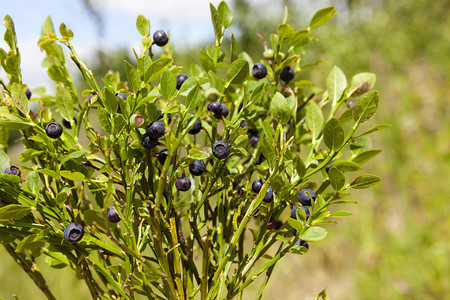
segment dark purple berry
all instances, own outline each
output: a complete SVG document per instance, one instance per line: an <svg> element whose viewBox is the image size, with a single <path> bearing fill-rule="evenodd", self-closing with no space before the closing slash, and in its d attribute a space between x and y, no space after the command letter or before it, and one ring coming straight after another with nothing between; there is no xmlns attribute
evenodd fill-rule
<svg viewBox="0 0 450 300"><path fill-rule="evenodd" d="M293 245L296 245L307 248L308 250L309 248L309 243L306 241L300 239Z"/></svg>
<svg viewBox="0 0 450 300"><path fill-rule="evenodd" d="M250 144L254 147L256 147L256 145L257 145L259 141L259 137L256 135L251 135L249 139Z"/></svg>
<svg viewBox="0 0 450 300"><path fill-rule="evenodd" d="M281 228L283 224L281 220L277 220L275 228L277 230Z"/></svg>
<svg viewBox="0 0 450 300"><path fill-rule="evenodd" d="M264 156L261 154L260 155L255 163L255 165L259 165L266 160Z"/></svg>
<svg viewBox="0 0 450 300"><path fill-rule="evenodd" d="M168 150L166 149L164 149L160 151L157 158L161 165L164 165L166 159L168 155Z"/></svg>
<svg viewBox="0 0 450 300"><path fill-rule="evenodd" d="M263 183L261 180L255 180L252 184L252 191L256 193L259 193L262 187Z"/></svg>
<svg viewBox="0 0 450 300"><path fill-rule="evenodd" d="M180 176L182 177L177 178L175 184L177 190L182 191L188 191L191 187L191 183L190 179L184 176Z"/></svg>
<svg viewBox="0 0 450 300"><path fill-rule="evenodd" d="M20 168L19 168L15 166L9 166L11 167L7 167L4 171L4 174L14 175L19 176L21 175L21 171Z"/></svg>
<svg viewBox="0 0 450 300"><path fill-rule="evenodd" d="M220 115L222 111L221 104L219 101L215 101L217 102L213 102L207 105L207 110L215 114L216 115Z"/></svg>
<svg viewBox="0 0 450 300"><path fill-rule="evenodd" d="M298 196L298 199L300 203L304 206L311 206L311 197L314 201L316 199L316 195L314 191L310 189L304 189L302 190L301 190Z"/></svg>
<svg viewBox="0 0 450 300"><path fill-rule="evenodd" d="M271 186L269 186L263 199L264 202L269 203L273 201L273 190Z"/></svg>
<svg viewBox="0 0 450 300"><path fill-rule="evenodd" d="M188 133L192 135L198 134L202 129L202 124L200 119L200 117L189 131Z"/></svg>
<svg viewBox="0 0 450 300"><path fill-rule="evenodd" d="M28 87L27 90L26 89L25 94L28 99L29 101L32 95L31 91Z"/></svg>
<svg viewBox="0 0 450 300"><path fill-rule="evenodd" d="M243 128L248 127L249 126L247 122L244 120L240 123L240 127Z"/></svg>
<svg viewBox="0 0 450 300"><path fill-rule="evenodd" d="M159 108L157 111L157 120L160 120L164 118L164 114L160 112L162 111ZM168 113L167 116L168 120L168 124L170 124L172 120L172 117L170 113Z"/></svg>
<svg viewBox="0 0 450 300"><path fill-rule="evenodd" d="M346 100L345 102L347 107L351 109L355 107L355 102L350 100Z"/></svg>
<svg viewBox="0 0 450 300"><path fill-rule="evenodd" d="M277 220L273 217L272 216L267 224L267 230L271 230L276 228L277 222ZM262 220L263 225L264 224L264 220Z"/></svg>
<svg viewBox="0 0 450 300"><path fill-rule="evenodd" d="M229 110L227 106L222 103L221 104L221 113L219 117L219 119L223 117L224 118L226 118L229 114ZM218 117L216 116L215 116L216 118Z"/></svg>
<svg viewBox="0 0 450 300"><path fill-rule="evenodd" d="M116 97L118 101L119 100L118 97L123 98L121 99L125 100L127 99L127 95L124 93L116 93Z"/></svg>
<svg viewBox="0 0 450 300"><path fill-rule="evenodd" d="M71 125L70 121L69 121L64 118L62 120L62 125L67 128L70 129L71 129ZM73 118L75 124L77 124L77 122L76 118Z"/></svg>
<svg viewBox="0 0 450 300"><path fill-rule="evenodd" d="M45 130L48 137L55 139L58 138L62 135L63 130L62 126L58 123L54 122L49 122L51 123L48 123Z"/></svg>
<svg viewBox="0 0 450 300"><path fill-rule="evenodd" d="M65 240L71 243L76 243L81 240L84 234L84 231L83 226L77 223L71 223L65 227L64 232L64 236Z"/></svg>
<svg viewBox="0 0 450 300"><path fill-rule="evenodd" d="M230 151L230 147L226 142L222 141L217 141L219 142L215 142L212 147L212 152L215 157L219 159L224 159L229 155Z"/></svg>
<svg viewBox="0 0 450 300"><path fill-rule="evenodd" d="M194 160L189 166L189 170L191 174L195 176L199 176L203 174L204 173L206 168L205 164L203 160Z"/></svg>
<svg viewBox="0 0 450 300"><path fill-rule="evenodd" d="M286 82L287 83L291 81L294 78L295 74L294 69L293 70L290 66L283 68L280 74L280 79Z"/></svg>
<svg viewBox="0 0 450 300"><path fill-rule="evenodd" d="M147 133L152 137L156 139L157 139L163 136L164 135L165 127L164 123L160 121L155 121L151 123L147 129Z"/></svg>
<svg viewBox="0 0 450 300"><path fill-rule="evenodd" d="M189 78L186 74L181 73L176 76L176 80L177 84L176 88L179 90L184 82Z"/></svg>
<svg viewBox="0 0 450 300"><path fill-rule="evenodd" d="M147 134L144 134L143 137L142 142L142 146L147 149L153 149L157 146L158 142L158 139L156 139Z"/></svg>
<svg viewBox="0 0 450 300"><path fill-rule="evenodd" d="M261 79L265 77L266 77L267 73L267 69L265 65L261 63L257 63L253 66L252 71L252 75L257 79Z"/></svg>
<svg viewBox="0 0 450 300"><path fill-rule="evenodd" d="M117 212L117 208L115 207L109 207L108 211L107 212L107 217L109 222L114 223L118 223L121 219L118 213Z"/></svg>
<svg viewBox="0 0 450 300"><path fill-rule="evenodd" d="M291 211L291 218L297 219L297 217L296 213L298 209L299 206L294 206ZM303 206L300 207L305 211L306 217L306 221L309 218L310 214L309 209L307 207Z"/></svg>
<svg viewBox="0 0 450 300"><path fill-rule="evenodd" d="M162 30L157 30L153 35L153 40L156 45L161 47L166 45L167 44L169 39L166 33Z"/></svg>

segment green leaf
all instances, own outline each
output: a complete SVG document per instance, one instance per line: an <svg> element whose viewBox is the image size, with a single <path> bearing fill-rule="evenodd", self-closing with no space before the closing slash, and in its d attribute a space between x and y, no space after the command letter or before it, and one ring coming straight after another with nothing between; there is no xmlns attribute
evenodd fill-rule
<svg viewBox="0 0 450 300"><path fill-rule="evenodd" d="M353 120L353 115L352 117L353 111L353 109L348 109L342 113L340 117L339 115L338 121L342 124Z"/></svg>
<svg viewBox="0 0 450 300"><path fill-rule="evenodd" d="M190 149L189 152L189 157L195 160L202 160L206 159L210 157L210 154L200 150L196 149Z"/></svg>
<svg viewBox="0 0 450 300"><path fill-rule="evenodd" d="M95 225L105 229L106 231L106 226L105 219L103 215L100 211L94 210L87 210L83 213L86 223L91 226Z"/></svg>
<svg viewBox="0 0 450 300"><path fill-rule="evenodd" d="M332 106L335 107L338 102L341 98L347 86L347 81L345 75L340 68L334 66L327 79L326 84L329 94L330 101L332 102Z"/></svg>
<svg viewBox="0 0 450 300"><path fill-rule="evenodd" d="M303 227L303 226L302 222L296 219L290 217L286 219L286 222L293 228L298 231L300 231ZM300 210L302 210L301 208Z"/></svg>
<svg viewBox="0 0 450 300"><path fill-rule="evenodd" d="M109 134L111 134L111 127L110 114L104 108L100 107L98 107L98 113L99 121L103 129Z"/></svg>
<svg viewBox="0 0 450 300"><path fill-rule="evenodd" d="M118 107L118 100L114 91L109 87L105 86L102 90L101 93L102 101L105 108L108 113L112 114L117 113Z"/></svg>
<svg viewBox="0 0 450 300"><path fill-rule="evenodd" d="M15 54L16 54L17 48L17 41L14 24L12 19L9 15L5 15L3 22L3 25L5 25L6 29L4 36L5 41L13 52Z"/></svg>
<svg viewBox="0 0 450 300"><path fill-rule="evenodd" d="M136 93L138 91L141 84L141 80L140 79L137 71L129 62L125 61L125 66L128 82L129 83L132 90L132 91Z"/></svg>
<svg viewBox="0 0 450 300"><path fill-rule="evenodd" d="M238 59L238 51L237 42L235 38L233 32L231 35L231 52L230 63L231 63L237 59Z"/></svg>
<svg viewBox="0 0 450 300"><path fill-rule="evenodd" d="M351 188L358 189L364 189L372 186L376 184L381 181L381 178L377 176L373 175L360 175L362 176L358 176L350 185Z"/></svg>
<svg viewBox="0 0 450 300"><path fill-rule="evenodd" d="M145 83L154 81L159 78L161 74L165 72L166 69L173 63L173 59L169 58L161 58L157 60L153 62L152 62L146 70L144 76L144 81Z"/></svg>
<svg viewBox="0 0 450 300"><path fill-rule="evenodd" d="M142 15L138 15L136 22L136 27L139 33L143 36L145 36L149 34L150 32L150 24L149 20Z"/></svg>
<svg viewBox="0 0 450 300"><path fill-rule="evenodd" d="M222 19L219 13L212 3L210 3L211 18L212 20L213 25L216 38L216 41L221 41L222 37L223 37L224 27Z"/></svg>
<svg viewBox="0 0 450 300"><path fill-rule="evenodd" d="M231 11L225 1L221 1L219 5L218 6L218 10L220 17L221 15L222 22L226 29L229 25L230 27L233 21L233 15Z"/></svg>
<svg viewBox="0 0 450 300"><path fill-rule="evenodd" d="M3 174L5 169L8 167L10 167L10 159L8 155L2 150L0 150L0 174Z"/></svg>
<svg viewBox="0 0 450 300"><path fill-rule="evenodd" d="M12 219L17 220L21 219L27 215L31 212L31 207L22 205L20 204L10 204L0 208L0 220L8 220Z"/></svg>
<svg viewBox="0 0 450 300"><path fill-rule="evenodd" d="M270 119L266 119L262 124L263 131L268 140L271 144L274 144L274 131L272 127L271 126L271 121Z"/></svg>
<svg viewBox="0 0 450 300"><path fill-rule="evenodd" d="M380 124L354 137L352 138L355 139L365 135L378 131L382 130L383 129L391 127L393 125L387 124Z"/></svg>
<svg viewBox="0 0 450 300"><path fill-rule="evenodd" d="M295 168L299 177L302 178L306 173L306 168L305 164L301 158L299 157L301 156L297 156L294 158L294 162Z"/></svg>
<svg viewBox="0 0 450 300"><path fill-rule="evenodd" d="M311 20L309 25L311 28L315 28L320 26L328 22L333 16L337 15L337 13L335 13L335 7L327 7L317 11Z"/></svg>
<svg viewBox="0 0 450 300"><path fill-rule="evenodd" d="M291 114L291 110L288 102L284 96L280 93L278 92L277 91L272 99L270 107L270 112L277 117L277 118L281 124L284 124L288 122L290 118Z"/></svg>
<svg viewBox="0 0 450 300"><path fill-rule="evenodd" d="M190 90L186 98L185 104L187 109L190 110L195 109L198 105L200 101L202 98L203 93L199 85L197 84L194 88Z"/></svg>
<svg viewBox="0 0 450 300"><path fill-rule="evenodd" d="M37 172L43 174L47 175L54 178L57 178L58 176L57 172L53 171L54 170L44 169L38 169Z"/></svg>
<svg viewBox="0 0 450 300"><path fill-rule="evenodd" d="M66 74L62 66L59 66L54 64L50 66L47 71L48 76L53 80L57 82L64 83L67 81Z"/></svg>
<svg viewBox="0 0 450 300"><path fill-rule="evenodd" d="M275 149L273 143L270 143L266 136L264 136L262 140L261 149L261 151L266 159L268 163L270 169L274 169L273 168L275 164L276 154Z"/></svg>
<svg viewBox="0 0 450 300"><path fill-rule="evenodd" d="M327 230L323 228L319 227L311 227L305 231L300 237L301 239L306 241L313 242L319 241L325 238L327 234Z"/></svg>
<svg viewBox="0 0 450 300"><path fill-rule="evenodd" d="M249 64L247 60L243 59L239 59L234 61L230 64L230 65L227 71L227 83L230 84L240 84L242 83L248 78L249 74Z"/></svg>
<svg viewBox="0 0 450 300"><path fill-rule="evenodd" d="M350 86L346 93L347 98L348 98L353 95L358 96L363 94L368 91L372 89L375 84L376 80L376 75L373 73L360 73L353 76L351 82Z"/></svg>
<svg viewBox="0 0 450 300"><path fill-rule="evenodd" d="M83 173L77 172L73 172L66 170L61 170L59 175L69 180L83 180L85 179L85 175Z"/></svg>
<svg viewBox="0 0 450 300"><path fill-rule="evenodd" d="M84 150L78 150L80 151L75 151L65 156L61 161L61 165L62 165L67 161L71 159L77 158L81 156L89 153L88 151Z"/></svg>
<svg viewBox="0 0 450 300"><path fill-rule="evenodd" d="M33 123L29 120L20 116L13 114L10 113L9 109L5 106L0 106L0 125L10 129L19 130L28 128L28 127L33 125Z"/></svg>
<svg viewBox="0 0 450 300"><path fill-rule="evenodd" d="M43 238L39 239L37 234L32 234L28 236L21 240L17 246L15 251L18 253L23 253L25 249L26 250L32 250L38 248L40 248L44 246L44 241L43 243L42 239ZM38 238L38 240L37 241L34 239Z"/></svg>
<svg viewBox="0 0 450 300"><path fill-rule="evenodd" d="M335 166L336 167L343 172L352 171L357 171L361 170L361 167L356 163L352 161L344 160L339 160L334 162L333 162L331 166Z"/></svg>
<svg viewBox="0 0 450 300"><path fill-rule="evenodd" d="M20 111L26 116L28 116L30 110L29 106L29 102L27 97L19 84L15 83L13 83L11 87L11 90L12 102L16 108Z"/></svg>
<svg viewBox="0 0 450 300"><path fill-rule="evenodd" d="M374 116L378 108L379 96L378 92L374 91L369 91L360 97L356 103L353 109L353 117L355 121L359 124L363 123L367 121Z"/></svg>
<svg viewBox="0 0 450 300"><path fill-rule="evenodd" d="M331 150L338 150L341 145L342 147L342 145L344 141L344 131L342 126L337 119L333 118L332 118L325 124L323 132L324 137L324 141L327 147Z"/></svg>
<svg viewBox="0 0 450 300"><path fill-rule="evenodd" d="M27 183L28 189L34 193L39 189L39 176L38 172L34 171L32 171L28 173L27 178Z"/></svg>
<svg viewBox="0 0 450 300"><path fill-rule="evenodd" d="M371 140L369 137L365 137L365 136L352 141L350 144L350 149L353 155L355 156L358 154L367 150L370 150L372 147Z"/></svg>
<svg viewBox="0 0 450 300"><path fill-rule="evenodd" d="M291 26L287 24L279 24L277 28L277 34L279 35L280 39L280 41L291 38L294 36L295 32L294 28Z"/></svg>
<svg viewBox="0 0 450 300"><path fill-rule="evenodd" d="M203 68L206 72L213 71L215 74L216 70L217 70L213 60L204 50L199 50L199 59L201 64ZM185 85L184 83L183 86Z"/></svg>
<svg viewBox="0 0 450 300"><path fill-rule="evenodd" d="M177 84L176 79L172 72L170 70L166 70L161 77L160 85L162 97L167 100L171 100L175 94L176 92L176 88Z"/></svg>
<svg viewBox="0 0 450 300"><path fill-rule="evenodd" d="M74 106L73 99L70 93L67 89L62 86L57 85L56 90L56 97L55 101L60 113L63 118L67 120L71 120L73 119L74 111Z"/></svg>
<svg viewBox="0 0 450 300"><path fill-rule="evenodd" d="M320 132L324 122L324 118L321 110L317 104L313 101L310 101L306 106L305 108L306 112L306 116L305 123L307 128L311 131L311 134L314 142L316 138L317 138Z"/></svg>
<svg viewBox="0 0 450 300"><path fill-rule="evenodd" d="M56 203L61 207L68 199L68 197L67 192L63 192L65 191L58 193L56 197Z"/></svg>
<svg viewBox="0 0 450 300"><path fill-rule="evenodd" d="M50 16L48 16L44 21L44 22L41 29L41 35L46 35L50 33L54 33L54 30Z"/></svg>
<svg viewBox="0 0 450 300"><path fill-rule="evenodd" d="M330 217L345 217L353 215L355 213L351 212L342 210L337 210L339 211L335 211L330 214Z"/></svg>
<svg viewBox="0 0 450 300"><path fill-rule="evenodd" d="M264 96L265 90L264 88L265 86L264 82L263 82L257 86L252 92L250 96L250 102L253 104L259 104Z"/></svg>
<svg viewBox="0 0 450 300"><path fill-rule="evenodd" d="M57 252L48 252L46 257L45 258L46 263L51 267L56 269L60 269L66 267L66 266L70 266L70 262L69 261L64 254Z"/></svg>
<svg viewBox="0 0 450 300"><path fill-rule="evenodd" d="M351 161L358 164L362 164L366 162L377 155L383 151L379 149L372 149L374 150L369 150L358 153L355 157L351 158Z"/></svg>
<svg viewBox="0 0 450 300"><path fill-rule="evenodd" d="M345 182L345 177L343 173L336 167L331 167L328 172L330 183L333 188L337 191L338 191L344 186Z"/></svg>
<svg viewBox="0 0 450 300"><path fill-rule="evenodd" d="M304 30L299 30L295 32L295 33L290 40L290 45L295 48L297 47L301 47L309 43L309 42L311 38L311 31L306 29L302 29Z"/></svg>

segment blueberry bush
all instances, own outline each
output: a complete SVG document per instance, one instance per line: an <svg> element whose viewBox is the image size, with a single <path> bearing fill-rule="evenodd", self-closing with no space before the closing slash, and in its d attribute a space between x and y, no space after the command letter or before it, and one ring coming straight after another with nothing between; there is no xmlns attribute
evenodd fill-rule
<svg viewBox="0 0 450 300"><path fill-rule="evenodd" d="M73 33L62 23L57 34L49 17L44 23L38 45L46 55L44 62L48 75L55 83L55 92L51 95L41 88L31 89L21 80L20 57L13 22L8 15L4 17L6 50L0 49L0 62L8 80L1 79L0 108L0 243L50 300L55 298L35 263L37 257L42 256L52 268L72 268L86 284L94 299L133 299L139 295L154 299L241 299L245 288L261 277L261 284L256 297L260 298L277 262L287 254L304 255L317 242L325 238L328 232L321 224L336 223L335 218L351 215L349 211L339 210L339 204L357 203L346 199L350 190L367 188L382 180L374 175L352 174L361 170L361 165L382 151L371 148L369 134L387 127L383 124L368 128L361 126L373 117L378 107L378 92L371 90L376 80L373 73L361 73L353 76L350 82L338 67L333 68L322 89L302 76L302 69L319 64L306 65L302 63L309 43L316 41L311 32L336 15L334 6L322 9L312 17L308 28L296 30L287 23L287 10L283 21L268 38L258 31L262 44L261 56L252 58L239 48L233 34L229 36L230 47L224 48L225 30L233 23L233 14L224 1L216 7L210 3L211 17L215 34L215 44L198 51L199 63L186 68L174 64L169 36L162 29L151 34L150 22L142 15L137 16L136 27L142 37L141 49L134 52L135 62L125 61L127 78L123 81L115 71L107 73L100 84L92 72L80 58L72 45ZM20 156L20 166L12 166L8 153L9 130L20 130L24 149ZM64 48L83 76L90 89L77 92L67 68ZM154 47L161 47L163 53L157 57L153 54ZM316 298L328 298L323 290Z"/></svg>

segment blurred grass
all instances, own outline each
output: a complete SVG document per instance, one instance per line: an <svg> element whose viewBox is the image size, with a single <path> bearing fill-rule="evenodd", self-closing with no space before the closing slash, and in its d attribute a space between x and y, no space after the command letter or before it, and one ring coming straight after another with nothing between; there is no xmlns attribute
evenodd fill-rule
<svg viewBox="0 0 450 300"><path fill-rule="evenodd" d="M380 91L380 108L373 123L390 123L392 127L371 135L373 146L385 151L364 166L365 172L381 176L384 180L374 188L353 192L352 198L360 204L342 208L356 212L353 216L339 220L337 225L328 226L329 234L323 242L311 243L309 253L303 256L290 254L276 266L262 299L313 299L323 288L334 299L450 299L450 183L450 55L450 3L445 0L430 1L420 0L413 1L401 0L393 1L334 1L340 16L315 32L321 41L308 46L308 55L314 55L314 59L328 61L329 65L305 71L304 78L312 77L319 86L323 86L331 66L338 65L349 78L359 72L374 72L377 76L376 89ZM0 298L9 299L16 293L20 299L44 299L43 295L20 268L8 256L4 249L0 247ZM83 283L76 280L71 271L48 269L40 257L38 263L58 299L88 299L89 295ZM259 288L258 283L253 283L247 295L252 295Z"/></svg>

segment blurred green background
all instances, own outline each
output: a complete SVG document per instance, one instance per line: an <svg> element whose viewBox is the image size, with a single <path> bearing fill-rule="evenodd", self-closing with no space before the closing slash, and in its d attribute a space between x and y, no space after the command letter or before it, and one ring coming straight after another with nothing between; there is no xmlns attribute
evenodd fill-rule
<svg viewBox="0 0 450 300"><path fill-rule="evenodd" d="M296 29L305 28L315 10L330 5L336 6L339 15L327 24L313 31L313 37L320 39L306 47L308 61L326 60L329 64L310 69L304 69L304 79L311 79L319 86L325 86L326 77L334 65L340 66L349 79L358 72L372 72L377 74L376 89L380 91L380 108L373 123L389 123L393 126L371 136L374 148L383 149L381 154L365 165L365 172L382 176L383 182L368 190L354 191L352 198L360 203L344 208L356 212L353 216L339 220L337 225L328 226L329 234L323 242L311 243L309 254L303 256L289 255L276 266L262 299L312 299L324 288L332 299L450 299L450 49L450 2L446 0L398 0L394 1L380 0L296 1L273 1L270 14L265 5L258 5L258 1L237 0L229 1L235 16L235 24L232 30L239 33L239 50L246 50L254 59L262 57L262 47L255 30L260 30L267 39L281 21L284 5L289 7L288 23ZM14 293L21 299L44 299L43 295L1 247L0 252L0 298L10 299ZM82 282L76 280L69 270L50 270L40 258L43 272L58 299L88 299L89 295ZM103 74L110 69L123 69L122 59L128 52L118 48L117 52L102 53L94 73ZM187 66L202 45L190 45L192 50L174 51L175 64ZM95 11L95 5L85 8Z"/></svg>

